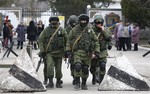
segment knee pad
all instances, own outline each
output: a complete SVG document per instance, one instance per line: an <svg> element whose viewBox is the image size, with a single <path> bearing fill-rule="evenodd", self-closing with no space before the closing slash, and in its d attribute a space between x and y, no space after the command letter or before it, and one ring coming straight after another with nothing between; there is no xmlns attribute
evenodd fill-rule
<svg viewBox="0 0 150 94"><path fill-rule="evenodd" d="M82 65L81 63L76 63L74 68L75 68L76 73L77 72L80 72Z"/></svg>
<svg viewBox="0 0 150 94"><path fill-rule="evenodd" d="M100 67L101 71L105 71L106 69L106 63L104 62L100 62Z"/></svg>
<svg viewBox="0 0 150 94"><path fill-rule="evenodd" d="M84 74L88 74L89 73L88 66L84 65L83 67L82 65L82 71Z"/></svg>
<svg viewBox="0 0 150 94"><path fill-rule="evenodd" d="M92 74L96 72L96 67L92 66L90 67L90 71Z"/></svg>

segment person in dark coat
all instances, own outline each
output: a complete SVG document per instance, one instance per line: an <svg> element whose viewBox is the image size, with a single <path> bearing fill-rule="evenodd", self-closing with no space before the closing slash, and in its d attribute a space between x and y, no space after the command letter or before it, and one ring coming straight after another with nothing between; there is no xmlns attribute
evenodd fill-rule
<svg viewBox="0 0 150 94"><path fill-rule="evenodd" d="M4 23L3 32L3 41L5 45L8 45L9 33L10 32L8 26L8 24L6 23ZM5 47L4 44L3 47Z"/></svg>
<svg viewBox="0 0 150 94"><path fill-rule="evenodd" d="M17 35L18 33L17 37L18 45L17 43L17 48L18 50L20 46L20 49L23 49L23 42L25 42L25 38L26 30L26 26L24 26L22 22L17 26L16 31Z"/></svg>
<svg viewBox="0 0 150 94"><path fill-rule="evenodd" d="M37 27L35 25L34 21L30 21L29 24L29 26L27 28L27 38L29 41L29 45L32 45L32 48L37 49L36 43L37 35Z"/></svg>

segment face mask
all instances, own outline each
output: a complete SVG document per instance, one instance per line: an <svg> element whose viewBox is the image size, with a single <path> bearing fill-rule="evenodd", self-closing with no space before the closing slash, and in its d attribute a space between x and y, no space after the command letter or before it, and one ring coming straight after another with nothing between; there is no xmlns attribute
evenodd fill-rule
<svg viewBox="0 0 150 94"><path fill-rule="evenodd" d="M71 23L71 25L70 23L71 27L75 27L76 23Z"/></svg>
<svg viewBox="0 0 150 94"><path fill-rule="evenodd" d="M50 23L53 25L57 25L57 23Z"/></svg>
<svg viewBox="0 0 150 94"><path fill-rule="evenodd" d="M87 23L80 23L81 28L82 27L86 27L87 25Z"/></svg>
<svg viewBox="0 0 150 94"><path fill-rule="evenodd" d="M53 22L52 24L51 22L51 26L55 28L58 27L58 23L57 22Z"/></svg>
<svg viewBox="0 0 150 94"><path fill-rule="evenodd" d="M82 27L86 27L88 23L87 24L86 20L81 21L83 20L80 21L80 26Z"/></svg>

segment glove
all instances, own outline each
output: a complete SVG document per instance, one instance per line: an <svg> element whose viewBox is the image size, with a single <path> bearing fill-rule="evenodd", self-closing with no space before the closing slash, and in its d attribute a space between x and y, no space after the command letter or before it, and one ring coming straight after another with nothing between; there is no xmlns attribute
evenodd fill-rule
<svg viewBox="0 0 150 94"><path fill-rule="evenodd" d="M98 52L93 53L95 54L95 58L100 58L100 53Z"/></svg>
<svg viewBox="0 0 150 94"><path fill-rule="evenodd" d="M109 49L107 50L109 50L113 49L112 48L111 44L110 46L109 44L107 48Z"/></svg>
<svg viewBox="0 0 150 94"><path fill-rule="evenodd" d="M69 58L67 57L71 56L71 52L70 51L66 51L64 56L66 57L64 58Z"/></svg>
<svg viewBox="0 0 150 94"><path fill-rule="evenodd" d="M39 52L39 57L44 58L46 54L45 52Z"/></svg>

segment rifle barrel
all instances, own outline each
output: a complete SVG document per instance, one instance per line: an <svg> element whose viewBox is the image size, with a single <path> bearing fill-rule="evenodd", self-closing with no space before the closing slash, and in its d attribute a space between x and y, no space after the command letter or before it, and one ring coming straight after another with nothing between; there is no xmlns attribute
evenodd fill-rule
<svg viewBox="0 0 150 94"><path fill-rule="evenodd" d="M42 61L42 58L40 58L40 60L38 62L37 69L36 67L36 71L37 73L39 69Z"/></svg>

